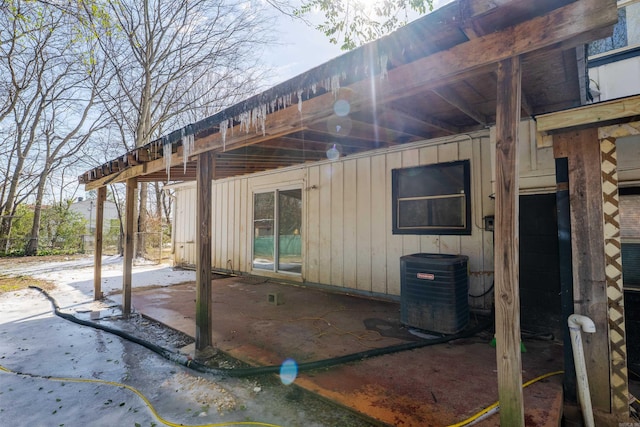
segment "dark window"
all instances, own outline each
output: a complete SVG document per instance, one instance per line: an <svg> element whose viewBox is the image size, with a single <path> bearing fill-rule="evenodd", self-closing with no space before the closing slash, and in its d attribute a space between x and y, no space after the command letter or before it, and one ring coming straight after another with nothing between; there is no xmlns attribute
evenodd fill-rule
<svg viewBox="0 0 640 427"><path fill-rule="evenodd" d="M620 226L621 248L623 275L623 285L627 288L640 288L640 188L620 188Z"/></svg>
<svg viewBox="0 0 640 427"><path fill-rule="evenodd" d="M468 160L392 170L393 234L471 234L470 193L470 164Z"/></svg>

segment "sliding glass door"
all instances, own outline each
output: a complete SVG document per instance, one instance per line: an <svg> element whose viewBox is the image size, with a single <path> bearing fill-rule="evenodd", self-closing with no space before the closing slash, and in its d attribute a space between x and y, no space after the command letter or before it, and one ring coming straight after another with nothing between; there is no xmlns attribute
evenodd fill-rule
<svg viewBox="0 0 640 427"><path fill-rule="evenodd" d="M300 188L290 190L278 190L258 193L254 193L253 212L254 237L253 244L253 268L274 271L294 273L300 274L302 269L302 244L301 240L302 218L302 192Z"/></svg>

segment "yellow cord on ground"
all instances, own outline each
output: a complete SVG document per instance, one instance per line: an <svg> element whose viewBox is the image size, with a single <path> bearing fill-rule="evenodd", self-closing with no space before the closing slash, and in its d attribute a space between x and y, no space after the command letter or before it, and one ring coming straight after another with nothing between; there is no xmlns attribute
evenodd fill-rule
<svg viewBox="0 0 640 427"><path fill-rule="evenodd" d="M141 398L148 407L152 413L159 421L168 426L173 427L214 427L237 426L250 426L273 427L281 427L277 425L260 422L243 421L196 425L187 425L180 423L174 423L163 418L159 415L151 403L140 391L133 387L125 384L109 381L97 379L71 378L57 377L49 377L15 372L1 365L0 366L0 371L13 374L55 381L64 382L89 383L95 383L108 385L127 389L131 391Z"/></svg>
<svg viewBox="0 0 640 427"><path fill-rule="evenodd" d="M448 426L449 427L461 427L466 425L472 422L481 417L495 408L499 407L499 401L496 402L461 422ZM564 373L564 371L555 371L540 376L528 381L523 384L523 389L534 383L541 380L552 376L557 375Z"/></svg>

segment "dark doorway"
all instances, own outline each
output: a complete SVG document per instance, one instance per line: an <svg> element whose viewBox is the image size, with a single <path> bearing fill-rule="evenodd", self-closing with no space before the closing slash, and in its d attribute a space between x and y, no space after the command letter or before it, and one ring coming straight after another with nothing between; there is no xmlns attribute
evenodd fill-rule
<svg viewBox="0 0 640 427"><path fill-rule="evenodd" d="M520 224L519 228L520 238L520 291L521 313L521 327L523 331L545 334L552 333L556 340L562 340L562 325L558 239L556 204L556 196L554 192L550 194L527 195L520 197Z"/></svg>

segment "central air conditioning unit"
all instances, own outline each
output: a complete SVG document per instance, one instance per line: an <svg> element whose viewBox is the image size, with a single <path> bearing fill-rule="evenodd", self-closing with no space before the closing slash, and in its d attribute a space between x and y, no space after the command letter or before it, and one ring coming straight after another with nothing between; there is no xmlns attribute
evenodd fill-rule
<svg viewBox="0 0 640 427"><path fill-rule="evenodd" d="M435 254L419 253L400 257L401 275L401 324L427 331L445 334L454 334L464 329L468 323L469 319L468 288L468 257L463 255Z"/></svg>

